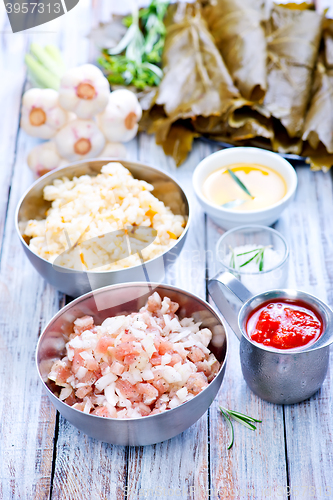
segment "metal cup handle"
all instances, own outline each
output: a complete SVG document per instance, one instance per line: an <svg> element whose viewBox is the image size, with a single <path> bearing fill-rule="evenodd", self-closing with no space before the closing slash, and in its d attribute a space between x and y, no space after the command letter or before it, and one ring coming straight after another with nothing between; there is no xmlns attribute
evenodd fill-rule
<svg viewBox="0 0 333 500"><path fill-rule="evenodd" d="M250 299L253 295L234 275L228 272L220 272L213 278L208 281L208 291L223 316L240 341L242 336L242 335L238 325L238 319L236 315L232 310L229 303L221 291L220 284L231 292L243 303Z"/></svg>

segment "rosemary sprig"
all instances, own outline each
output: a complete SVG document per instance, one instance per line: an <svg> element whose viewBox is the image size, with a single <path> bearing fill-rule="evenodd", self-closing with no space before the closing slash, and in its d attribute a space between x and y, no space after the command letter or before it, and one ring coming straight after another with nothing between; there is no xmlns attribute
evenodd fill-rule
<svg viewBox="0 0 333 500"><path fill-rule="evenodd" d="M231 434L231 438L228 447L229 450L233 446L234 440L234 432L233 425L231 419L233 419L251 430L256 430L254 423L260 423L263 421L238 412L224 408L221 406L219 406L221 413L225 418L230 430Z"/></svg>
<svg viewBox="0 0 333 500"><path fill-rule="evenodd" d="M250 192L244 184L239 178L231 169L227 169L228 172L233 179L246 194L252 198L254 198Z"/></svg>
<svg viewBox="0 0 333 500"><path fill-rule="evenodd" d="M232 422L227 413L223 410L221 406L219 407L222 414L225 418L229 428L230 429L231 437L228 447L228 451L233 445L234 441L234 431Z"/></svg>

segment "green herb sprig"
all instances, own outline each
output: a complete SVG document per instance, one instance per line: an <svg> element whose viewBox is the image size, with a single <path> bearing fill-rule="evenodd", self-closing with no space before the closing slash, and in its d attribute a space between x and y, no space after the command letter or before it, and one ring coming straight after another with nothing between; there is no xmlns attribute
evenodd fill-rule
<svg viewBox="0 0 333 500"><path fill-rule="evenodd" d="M254 198L248 189L235 173L230 169L228 168L227 170L230 175L233 179L244 192L253 199Z"/></svg>
<svg viewBox="0 0 333 500"><path fill-rule="evenodd" d="M163 73L160 67L165 38L166 30L163 21L169 2L165 0L152 0L149 6L139 11L136 4L135 5L132 15L124 18L123 23L128 28L125 34L116 47L102 50L102 56L98 61L101 66L106 70L106 76L111 84L132 85L141 90L148 86L158 86L162 78Z"/></svg>
<svg viewBox="0 0 333 500"><path fill-rule="evenodd" d="M271 245L270 245L258 248L245 252L237 254L236 253L236 257L237 257L253 253L255 252L256 253L252 256L245 262L238 267L241 268L245 266L255 259L256 263L259 264L259 271L263 271L264 267L264 253L266 249L271 247ZM230 246L231 253L231 257L229 266L233 268L234 269L236 269L235 258L235 254L234 250Z"/></svg>
<svg viewBox="0 0 333 500"><path fill-rule="evenodd" d="M233 267L231 268L235 269L235 254L234 250L230 245L229 247L231 252L231 256L230 260L229 267Z"/></svg>
<svg viewBox="0 0 333 500"><path fill-rule="evenodd" d="M262 421L235 411L226 409L221 406L219 406L221 413L224 417L229 427L231 435L230 441L228 447L228 451L233 446L234 440L234 430L232 422L231 418L232 419L240 423L251 430L256 430L254 423L261 423Z"/></svg>

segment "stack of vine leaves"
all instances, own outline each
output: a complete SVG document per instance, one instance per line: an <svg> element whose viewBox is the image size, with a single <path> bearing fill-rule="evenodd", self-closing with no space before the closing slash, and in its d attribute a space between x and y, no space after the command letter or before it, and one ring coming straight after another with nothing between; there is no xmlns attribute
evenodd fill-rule
<svg viewBox="0 0 333 500"><path fill-rule="evenodd" d="M194 138L201 135L211 139L237 145L249 145L266 148L282 153L290 153L307 157L312 168L327 170L333 165L333 20L328 20L306 4L292 4L274 5L268 14L264 0L203 0L194 4L181 3L169 6L164 19L166 33L162 59L163 76L158 86L150 88L141 102L144 112L141 122L141 129L155 134L157 144L161 144L166 154L173 156L178 166L183 162L191 149Z"/></svg>

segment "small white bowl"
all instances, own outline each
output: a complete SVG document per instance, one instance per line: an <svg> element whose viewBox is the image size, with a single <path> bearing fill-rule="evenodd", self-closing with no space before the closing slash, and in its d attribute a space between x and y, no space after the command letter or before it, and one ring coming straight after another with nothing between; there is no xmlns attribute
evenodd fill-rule
<svg viewBox="0 0 333 500"><path fill-rule="evenodd" d="M198 164L193 175L193 185L197 198L203 209L213 220L217 224L225 229L229 229L246 224L258 224L268 226L272 225L280 216L284 209L290 204L294 197L297 185L297 175L291 164L286 160L276 153L258 148L244 147L235 147L228 149L218 151L208 156ZM236 163L246 163L251 164L255 163L269 167L279 173L285 180L287 187L287 193L280 201L264 209L251 210L236 210L223 208L209 201L204 195L202 191L202 187L207 177L214 171L222 167Z"/></svg>

